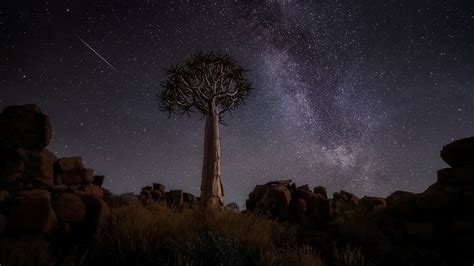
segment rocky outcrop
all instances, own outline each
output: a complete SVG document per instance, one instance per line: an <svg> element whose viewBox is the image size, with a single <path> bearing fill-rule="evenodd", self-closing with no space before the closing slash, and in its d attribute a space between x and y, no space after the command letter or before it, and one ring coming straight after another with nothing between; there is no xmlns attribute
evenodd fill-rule
<svg viewBox="0 0 474 266"><path fill-rule="evenodd" d="M4 147L15 148L38 149L43 149L50 143L52 132L51 125L48 116L42 113L39 107L33 104L23 105L11 106L4 109L0 115L0 146Z"/></svg>
<svg viewBox="0 0 474 266"><path fill-rule="evenodd" d="M5 234L11 236L30 234L58 233L81 232L93 232L98 225L98 221L109 213L109 207L104 198L110 195L109 191L101 187L104 180L104 176L93 176L93 169L85 168L81 156L58 158L46 148L51 139L51 126L48 116L44 115L38 106L32 105L5 107L0 116L0 235Z"/></svg>
<svg viewBox="0 0 474 266"><path fill-rule="evenodd" d="M445 146L441 151L441 157L452 167L439 170L436 182L421 193L402 191L395 191L386 198L364 196L360 199L354 195L345 191L335 192L332 198L327 198L324 187L316 187L311 192L308 185L297 186L289 181L277 181L255 186L246 203L247 211L263 214L281 220L286 220L297 223L300 227L299 238L302 243L315 246L319 250L324 251L328 243L347 242L362 246L376 260L382 261L388 265L402 265L428 261L433 265L470 265L474 258L474 200L474 137L455 141Z"/></svg>

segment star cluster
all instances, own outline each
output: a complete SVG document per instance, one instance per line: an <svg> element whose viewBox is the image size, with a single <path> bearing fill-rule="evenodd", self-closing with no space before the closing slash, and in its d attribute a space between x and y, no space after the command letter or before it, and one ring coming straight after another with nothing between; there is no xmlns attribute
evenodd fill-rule
<svg viewBox="0 0 474 266"><path fill-rule="evenodd" d="M242 203L254 185L277 179L291 179L299 184L324 185L331 191L345 189L360 195L386 195L395 190L421 191L435 180L436 170L445 166L438 155L440 147L454 139L473 135L474 129L474 5L468 2L436 1L300 1L296 0L236 1L161 1L157 0L139 1L110 0L104 1L8 1L0 14L1 39L0 78L0 107L16 104L37 103L51 118L54 130L53 141L49 148L60 156L81 155L88 166L107 176L106 186L116 193L135 191L152 182L161 182L171 189L180 189L199 194L204 122L197 117L169 117L159 110L157 98L166 74L163 69L183 61L194 51L220 51L232 54L248 71L248 78L256 89L245 106L225 118L227 125L222 127L223 179L226 201ZM99 53L112 67L85 45L81 39Z"/></svg>

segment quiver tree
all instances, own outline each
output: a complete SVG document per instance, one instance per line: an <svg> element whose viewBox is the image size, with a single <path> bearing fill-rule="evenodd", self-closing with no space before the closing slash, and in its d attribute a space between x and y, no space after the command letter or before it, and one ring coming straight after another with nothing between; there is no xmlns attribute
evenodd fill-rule
<svg viewBox="0 0 474 266"><path fill-rule="evenodd" d="M239 106L249 94L251 85L244 76L245 70L229 55L218 53L196 53L182 65L174 66L167 70L167 78L161 96L162 109L170 114L188 114L194 112L200 113L205 119L204 153L202 169L201 192L200 198L201 204L207 207L216 208L223 204L223 189L221 181L221 172L220 167L221 153L219 124L223 122L223 116L226 111L230 112Z"/></svg>

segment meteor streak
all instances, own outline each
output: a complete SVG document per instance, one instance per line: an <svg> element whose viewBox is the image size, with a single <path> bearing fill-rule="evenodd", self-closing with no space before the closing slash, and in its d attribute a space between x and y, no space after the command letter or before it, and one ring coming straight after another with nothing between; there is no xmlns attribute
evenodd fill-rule
<svg viewBox="0 0 474 266"><path fill-rule="evenodd" d="M109 66L116 71L118 70L111 64L95 50L86 42L76 34L74 35L87 47L92 51L103 61Z"/></svg>

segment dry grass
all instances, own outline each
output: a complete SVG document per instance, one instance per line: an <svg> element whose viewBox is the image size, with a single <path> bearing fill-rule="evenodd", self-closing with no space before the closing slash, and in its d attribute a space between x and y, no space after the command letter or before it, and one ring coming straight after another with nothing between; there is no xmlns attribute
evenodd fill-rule
<svg viewBox="0 0 474 266"><path fill-rule="evenodd" d="M22 250L18 253L12 253L8 257L0 258L1 265L175 265L182 266L219 265L255 265L276 266L283 265L316 266L324 265L317 251L310 247L300 246L295 242L296 228L288 224L282 224L270 219L250 214L238 213L231 211L217 212L186 209L181 210L171 209L161 205L155 205L144 207L138 204L128 204L112 209L111 215L101 223L99 230L92 244L86 253L74 253L57 258L47 253L36 254ZM336 251L330 265L367 265L359 249L347 249L340 251Z"/></svg>
<svg viewBox="0 0 474 266"><path fill-rule="evenodd" d="M126 265L177 264L207 265L244 265L259 264L271 250L294 243L295 229L289 225L279 223L275 221L249 214L243 214L232 212L220 212L170 209L161 205L156 205L145 208L139 205L131 204L113 209L111 217L101 225L96 243L94 247L97 257L115 265ZM285 253L285 257L297 256L297 250L291 250Z"/></svg>

